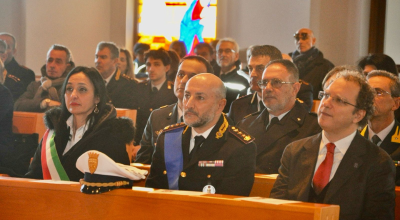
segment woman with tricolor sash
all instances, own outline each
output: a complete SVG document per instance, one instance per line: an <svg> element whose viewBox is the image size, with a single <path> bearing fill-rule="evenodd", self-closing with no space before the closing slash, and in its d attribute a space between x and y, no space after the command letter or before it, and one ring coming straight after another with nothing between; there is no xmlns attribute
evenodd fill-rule
<svg viewBox="0 0 400 220"><path fill-rule="evenodd" d="M121 122L129 119L116 119L116 109L109 102L104 81L98 71L94 68L82 67L75 67L67 76L62 88L63 95L60 107L53 108L46 112L45 117L45 122L48 129L45 133L37 149L28 171L25 177L29 178L42 179L79 181L84 176L76 167L76 162L79 156L89 150L97 150L102 152L107 155L116 162L129 165L130 162L125 143L127 138L120 135L127 135L126 126L121 126ZM133 125L129 130L133 140Z"/></svg>

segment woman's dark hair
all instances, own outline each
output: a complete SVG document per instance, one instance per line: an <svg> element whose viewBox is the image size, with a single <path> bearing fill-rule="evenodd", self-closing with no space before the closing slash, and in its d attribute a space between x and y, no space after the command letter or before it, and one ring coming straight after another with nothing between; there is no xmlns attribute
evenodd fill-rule
<svg viewBox="0 0 400 220"><path fill-rule="evenodd" d="M369 54L368 56L364 57L358 62L358 66L362 69L364 69L366 65L374 65L377 69L378 70L384 70L393 74L396 76L398 76L398 72L397 67L394 61L390 56L383 54Z"/></svg>
<svg viewBox="0 0 400 220"><path fill-rule="evenodd" d="M65 103L65 98L64 96L69 79L71 76L82 72L90 81L94 87L94 96L99 98L100 102L96 105L99 111L96 115L93 111L91 114L89 114L86 120L93 119L90 124L88 130L89 130L96 125L100 118L104 113L106 109L106 106L109 101L104 81L100 74L95 68L91 68L82 66L78 66L71 70L68 74L62 86L61 91L62 96L61 105L61 114L59 126L59 129L65 127L66 127L66 120L70 117L71 113L68 110Z"/></svg>

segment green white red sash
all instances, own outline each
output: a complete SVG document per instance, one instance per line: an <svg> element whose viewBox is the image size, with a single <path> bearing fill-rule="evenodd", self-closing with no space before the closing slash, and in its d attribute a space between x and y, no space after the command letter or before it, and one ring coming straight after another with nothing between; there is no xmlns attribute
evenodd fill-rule
<svg viewBox="0 0 400 220"><path fill-rule="evenodd" d="M50 130L48 129L45 133L42 140L41 157L43 179L47 180L51 179L52 180L60 180L69 181L69 179L62 165L57 153L54 140L55 134L54 130Z"/></svg>

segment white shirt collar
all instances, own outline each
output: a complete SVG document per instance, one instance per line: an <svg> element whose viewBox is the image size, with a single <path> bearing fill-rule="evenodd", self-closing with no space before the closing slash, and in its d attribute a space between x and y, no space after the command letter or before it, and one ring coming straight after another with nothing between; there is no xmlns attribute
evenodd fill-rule
<svg viewBox="0 0 400 220"><path fill-rule="evenodd" d="M277 116L270 114L269 115L269 120L270 122L272 118L277 117L278 117L279 121L289 112L290 112L290 110L286 112L285 112L278 116Z"/></svg>
<svg viewBox="0 0 400 220"><path fill-rule="evenodd" d="M176 105L177 109L177 114L178 112L177 116L177 120L178 122L183 115L183 112L181 108L180 108L178 104Z"/></svg>
<svg viewBox="0 0 400 220"><path fill-rule="evenodd" d="M160 90L163 85L166 81L166 78L163 82L156 86L153 85L153 82L151 82L151 88L156 87L158 91Z"/></svg>
<svg viewBox="0 0 400 220"><path fill-rule="evenodd" d="M221 75L222 75L232 72L235 68L236 70L236 66L234 64L233 67L228 71L224 73L221 69L220 74Z"/></svg>
<svg viewBox="0 0 400 220"><path fill-rule="evenodd" d="M115 74L114 72L113 74L111 74L108 78L104 79L106 86L107 86L110 81Z"/></svg>
<svg viewBox="0 0 400 220"><path fill-rule="evenodd" d="M202 135L206 140L209 135L211 131L215 126L215 125L213 126L204 132L202 133L198 133L192 128L191 127L192 131L191 136L192 140L195 136Z"/></svg>
<svg viewBox="0 0 400 220"><path fill-rule="evenodd" d="M339 150L342 155L345 155L348 149L356 134L357 130L355 131L346 137L339 140L335 142L334 143L336 147L335 146L335 151ZM320 152L326 146L326 144L331 143L326 137L325 135L325 131L323 131L322 134L322 138L320 146Z"/></svg>
<svg viewBox="0 0 400 220"><path fill-rule="evenodd" d="M375 135L377 135L380 139L382 142L390 132L394 126L395 124L395 120L393 120L393 122L388 126L384 129L378 133L377 134L372 131L372 130L368 125L368 133L369 131L368 136L369 140L372 140L372 137Z"/></svg>

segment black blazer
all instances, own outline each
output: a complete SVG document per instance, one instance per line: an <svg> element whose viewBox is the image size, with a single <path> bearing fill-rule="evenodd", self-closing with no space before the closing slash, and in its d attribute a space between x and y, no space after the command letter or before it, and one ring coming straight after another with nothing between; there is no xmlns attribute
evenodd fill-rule
<svg viewBox="0 0 400 220"><path fill-rule="evenodd" d="M112 104L117 108L137 109L137 84L136 80L132 79L127 76L123 74L121 74L119 69L117 69L113 76L107 85L107 91L108 95L111 100Z"/></svg>
<svg viewBox="0 0 400 220"><path fill-rule="evenodd" d="M264 109L261 113L255 113L239 122L237 126L242 129L248 132L251 136L255 137L255 142L257 146L257 166L256 173L263 173L267 174L278 173L278 169L280 165L280 160L285 147L291 142L319 133L321 129L317 121L317 117L315 113L309 113L300 103L296 101L295 106L283 117L279 123L274 125L267 131L266 128L269 122L269 114L268 109Z"/></svg>
<svg viewBox="0 0 400 220"><path fill-rule="evenodd" d="M400 139L398 139L398 142L394 141L392 141L392 136L395 135L396 131L400 132L400 123L396 120L394 126L387 136L385 138L380 145L380 147L386 151L390 156L392 160L399 161L400 159ZM396 185L400 186L400 166L396 168ZM369 135L368 126L367 126L362 130L364 131L365 129L365 132L361 132L362 135L368 139L369 139Z"/></svg>
<svg viewBox="0 0 400 220"><path fill-rule="evenodd" d="M165 106L153 111L150 116L147 122L140 144L141 147L137 154L135 162L147 164L151 164L153 154L155 150L155 145L158 137L164 128L169 125L177 123L178 112L178 108L177 103L171 105Z"/></svg>
<svg viewBox="0 0 400 220"><path fill-rule="evenodd" d="M364 138L357 132L341 162L334 176L330 182L323 203L340 205L340 219L394 219L395 197L395 169L392 160L386 152ZM279 175L271 191L270 198L276 198L308 202L312 180L317 160L322 133L288 144L282 157L282 164L279 170Z"/></svg>
<svg viewBox="0 0 400 220"><path fill-rule="evenodd" d="M184 175L179 176L179 189L183 190L202 191L203 187L209 184L214 186L217 194L226 194L248 196L253 186L255 169L255 159L256 147L252 138L249 140L245 140L238 134L239 130L235 130L235 128L230 125L221 138L217 139L216 134L223 122L222 116L207 138L193 160L189 163L189 146L191 135L191 131L190 126L182 136L183 168ZM160 188L165 189L169 188L166 172L164 156L164 143L165 131L159 137L157 141L156 150L153 156L150 173L146 182L146 187ZM214 161L217 160L224 160L224 167L198 167L198 161Z"/></svg>

